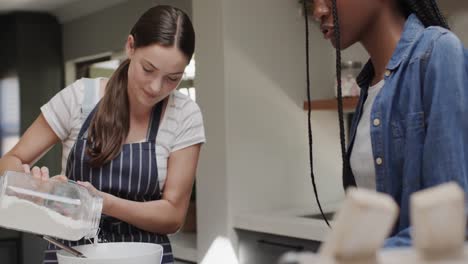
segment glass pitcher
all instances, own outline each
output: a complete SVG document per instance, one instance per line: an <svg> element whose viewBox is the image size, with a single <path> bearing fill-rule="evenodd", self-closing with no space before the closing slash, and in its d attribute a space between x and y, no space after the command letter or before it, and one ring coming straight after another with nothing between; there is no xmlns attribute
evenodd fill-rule
<svg viewBox="0 0 468 264"><path fill-rule="evenodd" d="M64 181L56 179L43 180L32 177L30 174L17 172L7 171L0 178L0 226L9 229L37 234L50 236L67 240L75 241L85 238L89 239L97 236L101 216L103 199L101 197L90 193L86 188L71 181Z"/></svg>

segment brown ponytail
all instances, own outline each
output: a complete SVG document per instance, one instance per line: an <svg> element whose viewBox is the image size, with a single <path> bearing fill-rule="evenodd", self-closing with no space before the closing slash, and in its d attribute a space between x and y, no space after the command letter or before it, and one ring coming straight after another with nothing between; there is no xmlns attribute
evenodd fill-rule
<svg viewBox="0 0 468 264"><path fill-rule="evenodd" d="M99 105L97 111L92 120L88 132L88 137L87 154L91 157L90 164L93 167L97 167L111 160L119 154L122 144L124 143L129 131L129 104L127 91L128 69L130 61L128 59L121 63L106 85L106 92Z"/></svg>

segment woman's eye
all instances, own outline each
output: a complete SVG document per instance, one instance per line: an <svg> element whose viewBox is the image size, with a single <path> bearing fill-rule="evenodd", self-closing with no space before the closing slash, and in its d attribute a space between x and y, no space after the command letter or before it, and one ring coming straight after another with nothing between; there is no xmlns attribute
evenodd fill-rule
<svg viewBox="0 0 468 264"><path fill-rule="evenodd" d="M168 80L172 81L170 82L174 82L178 81L179 78L175 77L177 78L168 77Z"/></svg>
<svg viewBox="0 0 468 264"><path fill-rule="evenodd" d="M148 68L143 67L143 70L148 73L152 72L152 70L150 69L146 69Z"/></svg>

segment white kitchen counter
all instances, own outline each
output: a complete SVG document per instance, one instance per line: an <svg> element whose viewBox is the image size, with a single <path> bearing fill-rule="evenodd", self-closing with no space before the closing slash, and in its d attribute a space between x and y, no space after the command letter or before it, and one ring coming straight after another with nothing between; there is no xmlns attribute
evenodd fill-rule
<svg viewBox="0 0 468 264"><path fill-rule="evenodd" d="M424 259L416 250L409 248L400 248L384 250L379 251L378 254L379 263L384 264L398 264L402 263L415 264L464 264L468 263L468 244L466 244L463 253L459 257L446 259L442 258L438 259ZM285 255L280 263L290 263L307 264L311 263L334 264L343 263L332 259L320 257L321 256L311 253L289 253Z"/></svg>
<svg viewBox="0 0 468 264"><path fill-rule="evenodd" d="M238 214L234 219L234 227L240 229L265 233L309 240L322 241L326 237L330 230L323 219L316 219L300 217L304 215L319 214L321 213L309 209L297 208L283 210L260 212L254 212ZM340 204L328 204L324 213L337 211ZM329 221L332 226L333 222Z"/></svg>

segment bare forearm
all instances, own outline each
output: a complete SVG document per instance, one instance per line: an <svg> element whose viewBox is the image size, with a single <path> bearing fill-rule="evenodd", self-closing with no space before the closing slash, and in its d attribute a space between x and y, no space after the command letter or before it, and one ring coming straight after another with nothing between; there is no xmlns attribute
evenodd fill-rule
<svg viewBox="0 0 468 264"><path fill-rule="evenodd" d="M195 176L196 166L200 149L200 144L198 144L173 152L168 160L168 167L166 181L164 187L164 193L161 200L145 202L137 202L119 198L107 193L99 192L104 198L103 213L126 222L139 228L147 231L162 234L167 234L176 232L183 224L185 217ZM97 191L89 182L84 183L80 183L90 190Z"/></svg>
<svg viewBox="0 0 468 264"><path fill-rule="evenodd" d="M180 227L185 217L185 209L178 208L172 204L168 200L160 199L162 200L143 202L137 202L123 199L108 194L104 194L104 202L108 204L104 206L103 213L116 218L133 225L143 230L160 234L166 234L175 233Z"/></svg>

